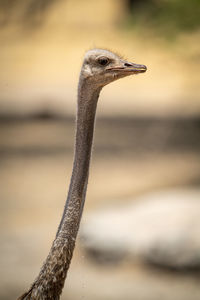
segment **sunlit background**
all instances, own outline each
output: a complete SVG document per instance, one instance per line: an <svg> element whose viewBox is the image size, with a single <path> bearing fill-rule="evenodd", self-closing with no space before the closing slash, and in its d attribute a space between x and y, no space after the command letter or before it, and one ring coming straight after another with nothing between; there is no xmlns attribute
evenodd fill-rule
<svg viewBox="0 0 200 300"><path fill-rule="evenodd" d="M200 99L199 70L200 66L200 0L104 0L100 1L82 0L0 0L0 180L1 184L0 197L1 242L0 249L0 300L15 299L29 286L36 276L49 250L57 229L66 197L72 168L77 87L80 68L85 51L94 47L105 48L115 51L131 61L147 65L148 71L144 74L129 77L115 82L104 88L99 99L94 146L87 197L76 249L63 293L62 299L75 300L83 299L92 300L157 300L200 300L199 278L200 262Z"/></svg>

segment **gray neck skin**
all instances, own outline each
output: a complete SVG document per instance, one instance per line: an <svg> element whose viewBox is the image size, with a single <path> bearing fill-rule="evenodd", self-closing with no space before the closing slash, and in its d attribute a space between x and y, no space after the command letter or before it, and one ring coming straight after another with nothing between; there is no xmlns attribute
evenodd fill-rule
<svg viewBox="0 0 200 300"><path fill-rule="evenodd" d="M70 264L80 223L83 206L84 204L89 172L89 167L91 152L95 118L96 108L99 95L101 88L95 88L83 80L79 80L78 99L77 124L76 132L75 151L72 175L67 199L62 218L56 237L51 248L48 256L38 276L32 285L29 291L22 295L19 299L42 300L59 300L65 280Z"/></svg>
<svg viewBox="0 0 200 300"><path fill-rule="evenodd" d="M63 214L57 233L57 236L62 232L65 226L65 220L67 216L69 207L74 206L74 200L79 198L80 205L79 214L80 212L79 221L80 222L86 192L89 172L89 168L93 136L95 118L97 102L99 97L100 88L94 90L91 86L85 83L80 80L79 84L78 93L78 102L77 121L75 147L75 151L73 167L71 180L68 195Z"/></svg>

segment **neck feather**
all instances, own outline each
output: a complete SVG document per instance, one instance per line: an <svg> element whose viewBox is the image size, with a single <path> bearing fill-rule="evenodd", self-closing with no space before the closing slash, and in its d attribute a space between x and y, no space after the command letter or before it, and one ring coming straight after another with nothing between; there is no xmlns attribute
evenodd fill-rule
<svg viewBox="0 0 200 300"><path fill-rule="evenodd" d="M76 129L75 150L72 174L68 195L63 214L56 237L51 248L48 256L38 276L28 292L23 295L19 299L33 300L38 299L47 300L59 300L72 257L76 238L78 231L85 199L87 185L89 172L89 168L92 144L95 118L96 108L100 90L100 88L93 88L84 81L79 80L78 94L77 125Z"/></svg>

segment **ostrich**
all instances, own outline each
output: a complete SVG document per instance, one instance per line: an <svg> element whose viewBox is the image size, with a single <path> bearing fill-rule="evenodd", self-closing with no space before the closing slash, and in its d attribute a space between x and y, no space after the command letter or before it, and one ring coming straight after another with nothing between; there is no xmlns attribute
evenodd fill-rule
<svg viewBox="0 0 200 300"><path fill-rule="evenodd" d="M58 228L56 236L49 253L41 269L39 274L28 291L23 294L18 300L59 300L72 257L80 222L85 199L89 172L89 167L91 152L94 126L97 103L101 89L106 85L116 80L129 75L141 73L147 70L146 66L128 62L117 55L107 50L99 49L94 49L86 52L80 74L78 89L78 104L76 126L75 151L73 167L70 185L68 195L60 224Z"/></svg>

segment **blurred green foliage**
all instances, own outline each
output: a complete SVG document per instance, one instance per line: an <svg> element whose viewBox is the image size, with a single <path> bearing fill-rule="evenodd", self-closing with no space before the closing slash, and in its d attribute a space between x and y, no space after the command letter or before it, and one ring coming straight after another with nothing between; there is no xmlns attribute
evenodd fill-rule
<svg viewBox="0 0 200 300"><path fill-rule="evenodd" d="M200 0L129 0L128 3L130 15L127 22L130 27L142 26L151 27L161 33L170 34L174 35L181 31L191 31L200 28Z"/></svg>

